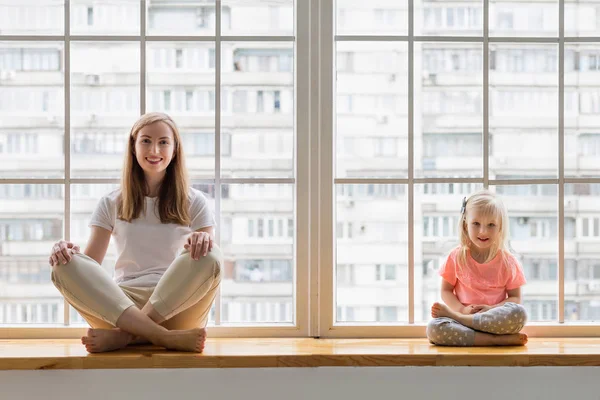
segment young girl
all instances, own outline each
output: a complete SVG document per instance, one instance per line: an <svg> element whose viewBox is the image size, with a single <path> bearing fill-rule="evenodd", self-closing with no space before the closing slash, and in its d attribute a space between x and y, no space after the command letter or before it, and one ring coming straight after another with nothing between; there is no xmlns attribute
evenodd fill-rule
<svg viewBox="0 0 600 400"><path fill-rule="evenodd" d="M120 188L102 198L91 218L91 235L84 253L73 243L62 240L54 245L49 260L52 267L52 281L65 298L85 319L91 327L81 341L89 352L101 352L119 349L133 343L148 342L174 350L197 352L203 351L206 334L205 327L211 307L221 279L222 254L213 241L215 221L204 194L189 187L181 138L176 125L170 117L161 113L147 113L132 126L127 146ZM115 267L115 282L100 267L105 255L111 236L115 239L118 256Z"/></svg>
<svg viewBox="0 0 600 400"><path fill-rule="evenodd" d="M442 278L441 296L445 304L434 303L431 310L432 319L427 328L427 337L433 344L451 346L524 345L527 341L527 335L519 333L527 321L524 307L519 304L521 300L521 286L526 283L520 264L508 249L508 237L509 229L507 212L500 199L486 189L463 200L460 222L460 245L450 253L445 264L440 271Z"/></svg>

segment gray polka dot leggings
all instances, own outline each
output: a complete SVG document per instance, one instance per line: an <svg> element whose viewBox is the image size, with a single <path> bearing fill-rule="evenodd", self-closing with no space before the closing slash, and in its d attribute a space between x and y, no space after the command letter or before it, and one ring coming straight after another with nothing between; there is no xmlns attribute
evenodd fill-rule
<svg viewBox="0 0 600 400"><path fill-rule="evenodd" d="M446 317L436 318L429 322L427 329L427 336L432 344L444 346L473 346L476 331L499 335L512 334L518 333L525 325L527 318L525 308L519 304L508 302L499 307L494 308L483 313L474 314L474 330L454 320Z"/></svg>

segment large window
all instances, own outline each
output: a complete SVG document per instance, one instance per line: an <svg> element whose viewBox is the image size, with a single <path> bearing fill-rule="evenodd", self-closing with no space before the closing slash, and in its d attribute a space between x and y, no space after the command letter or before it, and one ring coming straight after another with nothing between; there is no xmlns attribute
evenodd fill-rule
<svg viewBox="0 0 600 400"><path fill-rule="evenodd" d="M83 319L65 303L50 282L47 255L53 242L63 237L86 246L89 216L101 196L117 187L127 132L142 112L163 111L173 116L181 130L193 185L207 194L218 220L217 239L225 254L224 279L211 315L212 335L381 336L423 336L431 303L439 299L440 278L436 273L457 241L457 225L462 198L485 186L503 197L510 213L511 247L523 265L529 283L524 288L524 303L530 314L529 333L592 334L584 324L600 319L600 100L600 3L557 0L522 2L503 0L380 0L376 2L349 0L207 0L202 2L71 0L67 11L62 0L37 1L0 2L0 260L0 329L22 324L57 324L82 327ZM103 266L110 273L116 258L112 245Z"/></svg>
<svg viewBox="0 0 600 400"><path fill-rule="evenodd" d="M16 325L52 324L79 327L85 322L72 307L68 307L50 281L48 258L52 243L63 237L85 247L90 232L88 220L100 197L117 188L127 136L134 121L146 111L164 111L172 116L180 129L193 186L206 193L218 220L217 240L226 255L222 285L209 321L218 334L240 324L259 330L296 335L305 323L299 320L297 291L307 287L297 279L308 267L298 267L296 253L298 219L296 172L303 153L296 149L296 114L304 111L297 106L296 87L308 85L305 77L296 77L297 41L294 0L172 2L149 0L99 1L71 0L66 11L63 0L0 2L0 179L0 329ZM102 267L111 274L117 253L111 243Z"/></svg>

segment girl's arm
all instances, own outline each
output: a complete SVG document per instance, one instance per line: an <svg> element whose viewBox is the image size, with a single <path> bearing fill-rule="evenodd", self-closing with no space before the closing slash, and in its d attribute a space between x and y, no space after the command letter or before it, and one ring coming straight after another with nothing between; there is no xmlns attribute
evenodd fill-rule
<svg viewBox="0 0 600 400"><path fill-rule="evenodd" d="M463 304L459 301L454 293L454 286L444 279L442 279L441 296L445 304L453 310L464 314L465 312Z"/></svg>
<svg viewBox="0 0 600 400"><path fill-rule="evenodd" d="M499 307L508 302L519 304L521 303L521 288L519 287L511 290L507 290L507 299L491 307L492 308Z"/></svg>
<svg viewBox="0 0 600 400"><path fill-rule="evenodd" d="M507 290L507 298L503 301L497 304L491 306L485 305L477 305L473 306L476 312L484 312L494 308L499 307L506 303L510 302L518 304L522 303L521 302L521 288L519 287L511 290Z"/></svg>
<svg viewBox="0 0 600 400"><path fill-rule="evenodd" d="M111 231L101 227L97 226L91 226L91 233L86 247L84 253L85 254L101 264L106 254L108 247L110 241Z"/></svg>

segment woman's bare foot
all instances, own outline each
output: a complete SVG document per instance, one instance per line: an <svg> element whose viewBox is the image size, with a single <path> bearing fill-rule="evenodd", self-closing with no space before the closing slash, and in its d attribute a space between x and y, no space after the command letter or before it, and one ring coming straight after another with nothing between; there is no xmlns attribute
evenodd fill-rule
<svg viewBox="0 0 600 400"><path fill-rule="evenodd" d="M105 352L117 350L125 347L129 344L134 341L134 336L117 328L115 329L96 329L90 328L87 332L87 336L82 337L81 341L85 346L87 351L91 353Z"/></svg>
<svg viewBox="0 0 600 400"><path fill-rule="evenodd" d="M526 334L522 333L506 335L496 335L485 333L480 332L476 332L475 337L474 346L523 346L528 342L528 337Z"/></svg>
<svg viewBox="0 0 600 400"><path fill-rule="evenodd" d="M162 345L168 349L173 350L201 353L204 349L206 337L206 329L196 328L195 329L183 330L176 330L167 332L161 342Z"/></svg>
<svg viewBox="0 0 600 400"><path fill-rule="evenodd" d="M431 316L434 318L446 317L458 320L458 314L452 310L447 306L444 304L437 302L436 302L432 305L431 310Z"/></svg>

